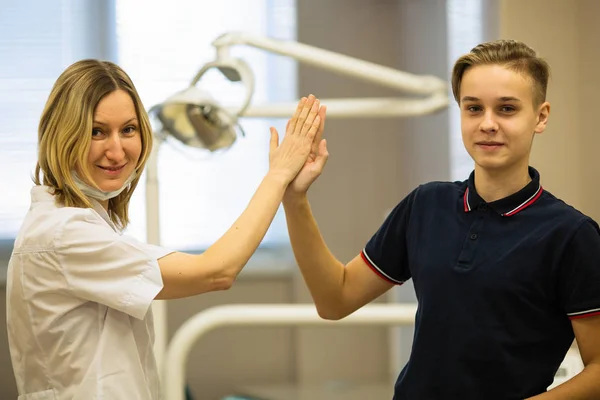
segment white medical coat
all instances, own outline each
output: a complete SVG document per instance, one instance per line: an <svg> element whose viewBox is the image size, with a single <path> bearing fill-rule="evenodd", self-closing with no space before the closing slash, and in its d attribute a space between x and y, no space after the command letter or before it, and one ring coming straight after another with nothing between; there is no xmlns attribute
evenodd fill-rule
<svg viewBox="0 0 600 400"><path fill-rule="evenodd" d="M31 191L32 202L14 246L7 277L7 321L10 352L20 400L154 400L160 398L159 378L152 347L154 339L153 320L150 305L163 286L157 260L170 252L164 249L146 244L121 234L98 203L94 201L94 209L88 209L57 206L47 187L37 185Z"/></svg>

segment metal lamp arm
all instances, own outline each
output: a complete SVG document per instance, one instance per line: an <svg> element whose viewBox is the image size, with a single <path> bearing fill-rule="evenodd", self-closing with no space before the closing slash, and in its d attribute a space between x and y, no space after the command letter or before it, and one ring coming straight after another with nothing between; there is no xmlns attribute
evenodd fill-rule
<svg viewBox="0 0 600 400"><path fill-rule="evenodd" d="M286 41L240 32L229 32L215 39L212 44L217 49L217 59L223 59L230 58L229 47L236 45L246 45L293 58L305 63L335 72L414 94L430 94L438 92L446 93L446 83L438 77L425 75L416 75L355 58L293 41Z"/></svg>

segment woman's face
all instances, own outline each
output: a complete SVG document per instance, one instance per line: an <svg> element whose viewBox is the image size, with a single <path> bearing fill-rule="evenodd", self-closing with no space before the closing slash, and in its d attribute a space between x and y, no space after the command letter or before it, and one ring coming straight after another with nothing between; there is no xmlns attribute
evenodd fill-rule
<svg viewBox="0 0 600 400"><path fill-rule="evenodd" d="M103 191L110 192L121 188L137 166L142 150L142 140L135 106L129 94L122 90L116 90L104 97L98 104L94 112L92 136L88 157L88 169L95 184Z"/></svg>

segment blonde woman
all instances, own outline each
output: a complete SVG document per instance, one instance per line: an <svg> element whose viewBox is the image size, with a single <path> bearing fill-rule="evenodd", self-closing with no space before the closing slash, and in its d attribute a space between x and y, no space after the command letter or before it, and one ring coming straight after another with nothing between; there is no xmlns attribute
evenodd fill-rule
<svg viewBox="0 0 600 400"><path fill-rule="evenodd" d="M280 145L277 130L271 129L269 170L245 210L226 233L201 255L184 254L145 244L120 233L128 223L128 206L152 147L152 136L147 115L130 77L114 63L84 59L68 67L57 80L50 94L39 124L39 157L31 199L31 206L16 240L8 271L7 290L9 345L20 400L72 400L95 399L126 400L159 399L159 381L152 349L153 329L150 305L152 300L180 298L229 288L265 235L287 187L310 156L313 139L322 132L325 110L312 95L301 100Z"/></svg>

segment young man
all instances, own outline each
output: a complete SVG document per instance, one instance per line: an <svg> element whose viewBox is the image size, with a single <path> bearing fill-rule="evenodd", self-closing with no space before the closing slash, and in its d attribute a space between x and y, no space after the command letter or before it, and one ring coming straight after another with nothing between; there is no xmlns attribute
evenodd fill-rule
<svg viewBox="0 0 600 400"><path fill-rule="evenodd" d="M538 172L528 165L533 138L545 130L551 108L545 100L549 66L522 42L503 40L479 45L455 63L452 79L453 93L460 108L463 142L475 165L473 173L465 182L437 182L421 185L399 203L360 253L345 266L329 252L312 215L306 194L310 185L321 173L328 156L325 140L320 141L318 155L308 161L287 190L284 202L290 236L295 256L320 315L327 319L341 319L380 296L391 288L412 278L418 301L414 342L410 358L396 381L394 399L585 399L600 398L600 230L594 221L542 189ZM545 391L575 337L586 368L579 375L550 391Z"/></svg>

